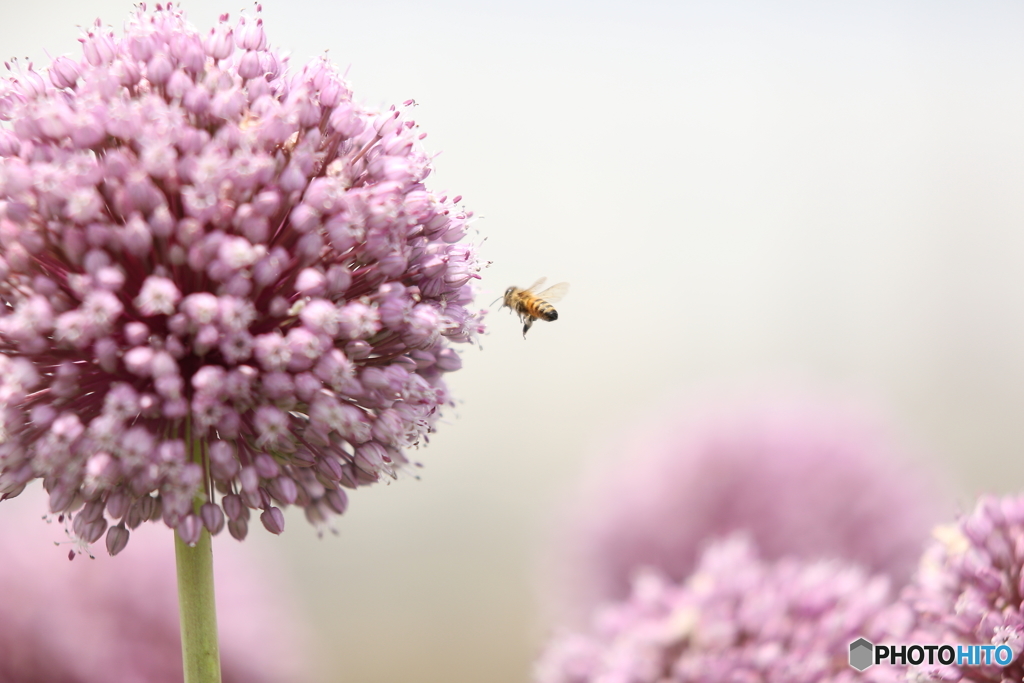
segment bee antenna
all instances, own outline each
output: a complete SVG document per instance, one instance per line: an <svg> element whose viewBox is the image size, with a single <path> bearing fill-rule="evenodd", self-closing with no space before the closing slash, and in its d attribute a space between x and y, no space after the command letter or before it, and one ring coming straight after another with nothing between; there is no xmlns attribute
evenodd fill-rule
<svg viewBox="0 0 1024 683"><path fill-rule="evenodd" d="M491 306L499 300L500 300L504 297L503 296L499 296L499 297L489 304L489 306Z"/></svg>

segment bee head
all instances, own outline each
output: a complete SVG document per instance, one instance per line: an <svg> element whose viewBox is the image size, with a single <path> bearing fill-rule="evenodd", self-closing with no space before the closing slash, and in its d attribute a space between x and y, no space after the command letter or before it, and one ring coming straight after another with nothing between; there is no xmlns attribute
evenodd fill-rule
<svg viewBox="0 0 1024 683"><path fill-rule="evenodd" d="M513 286L506 289L506 290L503 296L501 296L494 300L491 305L499 300L503 300L503 306L510 306L509 301L510 296L516 288Z"/></svg>

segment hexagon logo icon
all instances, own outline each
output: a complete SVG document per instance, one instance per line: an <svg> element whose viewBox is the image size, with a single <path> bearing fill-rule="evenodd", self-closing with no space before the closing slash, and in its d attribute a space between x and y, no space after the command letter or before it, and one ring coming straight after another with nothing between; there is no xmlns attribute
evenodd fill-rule
<svg viewBox="0 0 1024 683"><path fill-rule="evenodd" d="M873 643L862 637L850 644L849 661L850 666L862 672L872 665Z"/></svg>

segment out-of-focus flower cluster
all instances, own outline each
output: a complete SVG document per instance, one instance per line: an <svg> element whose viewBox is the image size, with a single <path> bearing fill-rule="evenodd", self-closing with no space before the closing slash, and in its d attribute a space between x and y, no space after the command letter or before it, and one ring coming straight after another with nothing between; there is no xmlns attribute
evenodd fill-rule
<svg viewBox="0 0 1024 683"><path fill-rule="evenodd" d="M0 682L35 683L180 683L183 677L173 544L156 528L140 529L125 552L115 559L100 556L89 561L59 562L62 551L49 544L38 542L40 535L61 539L63 530L38 526L38 515L28 512L41 502L42 492L35 483L23 498L8 504L0 517L0 582L4 593L0 605ZM288 585L275 569L275 562L252 545L229 542L217 545L217 600L223 682L228 683L262 683L295 682L311 680L310 634L295 613Z"/></svg>
<svg viewBox="0 0 1024 683"><path fill-rule="evenodd" d="M260 17L222 22L203 37L171 5L137 10L120 38L98 24L82 37L84 59L56 58L44 74L28 66L0 84L0 285L0 499L15 496L33 479L42 477L53 513L75 512L72 530L87 543L105 537L112 554L125 547L129 527L160 518L192 543L203 528L244 538L252 508L272 533L283 530L282 506L299 504L316 525L346 509L344 489L373 483L407 462L404 449L422 442L449 399L441 376L461 366L449 343L470 341L481 329L480 315L469 311L478 266L473 248L460 243L471 215L423 185L431 169L415 124L395 109L379 114L353 104L349 88L324 58L289 76L285 58L269 47ZM204 488L211 496L197 515L192 500Z"/></svg>
<svg viewBox="0 0 1024 683"><path fill-rule="evenodd" d="M1024 680L1024 561L1024 496L1000 498L986 496L980 500L973 511L961 518L957 524L937 529L935 542L925 553L912 583L907 586L901 599L914 612L914 631L904 642L958 645L1008 645L1013 659L1006 666L986 665L981 661L965 670L956 665L922 664L911 668L913 680L971 681L999 683Z"/></svg>
<svg viewBox="0 0 1024 683"><path fill-rule="evenodd" d="M898 681L902 673L891 667L874 667L863 675L848 666L849 643L862 636L879 643L889 631L889 577L872 577L858 567L839 561L806 561L789 558L772 563L760 559L747 539L732 536L709 547L699 560L695 573L681 585L650 573L638 575L628 600L598 610L589 633L564 634L553 641L538 662L535 674L536 683L637 683L706 682L818 683L861 680Z"/></svg>
<svg viewBox="0 0 1024 683"><path fill-rule="evenodd" d="M770 400L697 412L676 411L631 431L617 448L614 460L595 470L572 501L566 523L559 529L551 562L555 575L552 602L562 603L561 610L576 618L603 602L628 596L632 578L639 569L650 566L675 581L683 581L693 570L701 548L712 539L736 532L749 533L762 557L771 560L789 556L811 559L843 558L892 577L897 586L908 580L933 526L951 512L950 497L932 468L921 468L876 422L848 409L808 399L775 397Z"/></svg>

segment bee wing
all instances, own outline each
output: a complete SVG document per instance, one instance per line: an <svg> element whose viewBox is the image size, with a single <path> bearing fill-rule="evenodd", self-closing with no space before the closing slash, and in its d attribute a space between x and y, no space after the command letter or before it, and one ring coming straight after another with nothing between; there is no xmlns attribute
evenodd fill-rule
<svg viewBox="0 0 1024 683"><path fill-rule="evenodd" d="M523 290L525 292L532 293L546 281L546 277L541 277L535 282L531 285Z"/></svg>
<svg viewBox="0 0 1024 683"><path fill-rule="evenodd" d="M554 285L541 292L537 293L536 296L541 299L550 303L554 303L560 300L568 293L569 287L569 283L563 282Z"/></svg>

